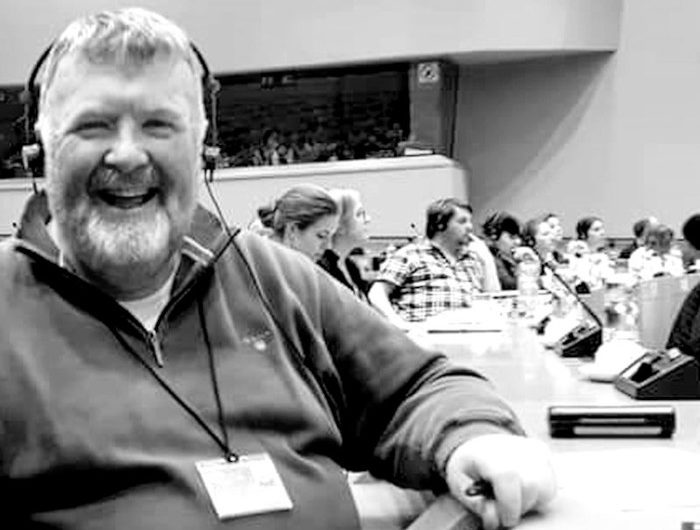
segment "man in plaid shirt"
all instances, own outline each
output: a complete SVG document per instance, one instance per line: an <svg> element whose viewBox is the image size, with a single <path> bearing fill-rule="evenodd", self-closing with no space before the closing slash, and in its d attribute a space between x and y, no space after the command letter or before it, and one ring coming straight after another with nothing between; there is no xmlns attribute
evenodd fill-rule
<svg viewBox="0 0 700 530"><path fill-rule="evenodd" d="M371 303L397 325L405 327L406 322L418 322L448 309L468 307L475 292L484 291L484 264L478 256L467 248L472 238L472 209L468 203L452 197L432 202L427 209L426 230L426 239L405 245L387 258L382 265L378 278L370 290L369 296Z"/></svg>

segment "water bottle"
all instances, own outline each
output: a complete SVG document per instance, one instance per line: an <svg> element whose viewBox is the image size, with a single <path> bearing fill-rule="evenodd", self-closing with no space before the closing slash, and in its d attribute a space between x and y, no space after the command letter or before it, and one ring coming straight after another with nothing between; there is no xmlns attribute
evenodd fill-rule
<svg viewBox="0 0 700 530"><path fill-rule="evenodd" d="M519 316L525 320L530 321L534 319L539 289L540 271L541 271L539 261L535 256L528 253L523 255L518 265L517 274Z"/></svg>

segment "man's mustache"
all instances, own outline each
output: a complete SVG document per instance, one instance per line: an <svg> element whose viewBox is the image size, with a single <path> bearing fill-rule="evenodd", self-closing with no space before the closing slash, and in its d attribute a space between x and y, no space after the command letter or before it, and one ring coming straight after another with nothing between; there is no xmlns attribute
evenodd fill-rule
<svg viewBox="0 0 700 530"><path fill-rule="evenodd" d="M145 187L150 188L159 186L160 182L159 176L155 169L151 166L128 172L124 172L117 169L102 166L98 168L93 174L91 178L91 188L96 189L122 187Z"/></svg>

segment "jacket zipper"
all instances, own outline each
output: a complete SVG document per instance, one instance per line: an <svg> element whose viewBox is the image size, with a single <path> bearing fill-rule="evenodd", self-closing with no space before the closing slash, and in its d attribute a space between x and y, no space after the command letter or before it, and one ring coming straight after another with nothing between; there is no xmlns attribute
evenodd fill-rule
<svg viewBox="0 0 700 530"><path fill-rule="evenodd" d="M158 366L162 368L164 365L161 347L160 342L157 335L155 331L148 331L147 334L152 351L156 362Z"/></svg>

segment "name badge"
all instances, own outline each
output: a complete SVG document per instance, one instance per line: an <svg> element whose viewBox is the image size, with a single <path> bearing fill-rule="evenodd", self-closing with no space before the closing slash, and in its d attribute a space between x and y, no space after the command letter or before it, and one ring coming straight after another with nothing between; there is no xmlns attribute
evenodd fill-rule
<svg viewBox="0 0 700 530"><path fill-rule="evenodd" d="M230 462L223 458L197 462L195 465L205 487L215 511L220 520L256 514L290 510L294 506L270 456L265 453L240 456L238 461Z"/></svg>

